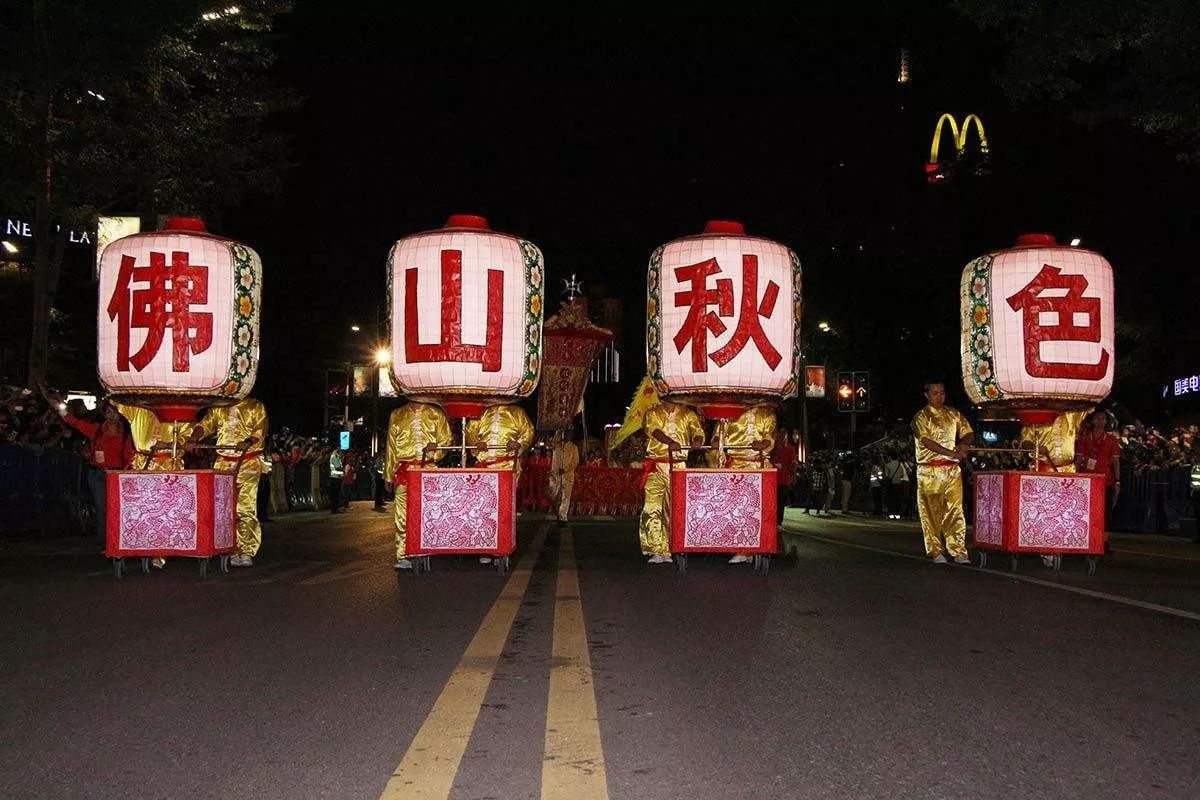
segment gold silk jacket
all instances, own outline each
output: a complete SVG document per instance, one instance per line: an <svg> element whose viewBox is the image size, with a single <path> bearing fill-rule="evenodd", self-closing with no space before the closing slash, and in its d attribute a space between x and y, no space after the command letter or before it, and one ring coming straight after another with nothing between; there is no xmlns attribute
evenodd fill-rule
<svg viewBox="0 0 1200 800"><path fill-rule="evenodd" d="M149 409L114 401L114 406L129 423L136 452L132 468L159 471L183 470L183 448L196 424L188 422L163 422ZM169 445L179 443L173 456L171 450L159 450L151 457L151 448L158 444Z"/></svg>
<svg viewBox="0 0 1200 800"><path fill-rule="evenodd" d="M468 447L477 447L480 443L492 448L506 447L511 439L516 439L518 443L518 458L531 446L534 436L534 428L528 416L520 406L506 403L490 406L485 409L479 418L467 424L466 435ZM490 449L477 455L481 461L505 461L511 464L510 455L496 449Z"/></svg>
<svg viewBox="0 0 1200 800"><path fill-rule="evenodd" d="M1059 414L1051 425L1043 426L1025 426L1021 428L1020 441L1023 446L1036 448L1039 462L1044 470L1048 465L1054 472L1074 473L1075 441L1082 423L1090 411L1077 411Z"/></svg>
<svg viewBox="0 0 1200 800"><path fill-rule="evenodd" d="M725 446L729 448L727 462L731 469L754 469L770 467L770 454L774 441L776 426L776 413L769 405L758 405L747 409L736 419L727 422L725 436ZM767 449L760 454L750 449L754 443L766 439ZM717 439L714 435L714 446Z"/></svg>
<svg viewBox="0 0 1200 800"><path fill-rule="evenodd" d="M948 406L944 406L939 410L927 405L917 413L912 422L912 431L914 436L916 461L918 465L954 460L949 457L933 451L924 446L921 442L922 438L927 438L950 450L954 449L961 438L974 433L965 417L958 411Z"/></svg>
<svg viewBox="0 0 1200 800"><path fill-rule="evenodd" d="M422 460L425 448L430 442L444 448L453 443L453 437L446 415L438 405L410 401L404 406L392 411L389 420L384 468L384 479L389 483L393 482L398 468L405 462L418 462ZM430 456L429 463L436 463L444 457L445 451L439 450Z"/></svg>
<svg viewBox="0 0 1200 800"><path fill-rule="evenodd" d="M236 447L248 437L255 440L249 447L241 466L241 472L251 471L258 472L263 471L263 462L260 457L264 446L268 425L268 420L265 406L256 399L246 398L231 406L211 407L196 427L204 438L216 433L218 447ZM233 470L237 465L237 457L226 457L220 451L214 468L221 470Z"/></svg>
<svg viewBox="0 0 1200 800"><path fill-rule="evenodd" d="M704 437L703 427L696 411L684 405L677 404L674 411L668 411L666 407L660 404L653 407L646 412L643 421L643 429L647 436L646 455L652 459L668 459L670 450L667 445L657 440L653 435L653 431L659 431L682 446L677 452L677 458L683 460L687 458L693 438Z"/></svg>

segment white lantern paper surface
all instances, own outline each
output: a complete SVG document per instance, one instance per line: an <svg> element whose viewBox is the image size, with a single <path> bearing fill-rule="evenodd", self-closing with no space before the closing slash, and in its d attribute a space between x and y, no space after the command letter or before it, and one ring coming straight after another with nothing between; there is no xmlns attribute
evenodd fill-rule
<svg viewBox="0 0 1200 800"><path fill-rule="evenodd" d="M801 272L798 257L789 249L771 240L745 235L742 224L731 222L709 222L702 235L681 238L658 248L651 257L648 273L647 336L647 369L660 394L716 403L762 398L786 398L796 395L800 352Z"/></svg>
<svg viewBox="0 0 1200 800"><path fill-rule="evenodd" d="M223 398L234 400L247 397L255 382L259 356L259 326L262 268L258 255L246 245L206 233L202 221L192 218L170 219L162 231L126 236L109 244L101 257L99 281L98 338L98 374L105 389L115 395L157 398L184 406L200 406Z"/></svg>
<svg viewBox="0 0 1200 800"><path fill-rule="evenodd" d="M483 217L453 215L445 228L413 235L398 241L391 250L388 266L392 361L391 368L397 387L410 397L445 402L448 398L471 399L516 398L529 396L537 386L541 366L544 270L541 251L532 243L510 235L491 231Z"/></svg>
<svg viewBox="0 0 1200 800"><path fill-rule="evenodd" d="M1013 407L1061 409L1091 405L1105 399L1112 389L1115 361L1115 322L1113 273L1111 265L1100 254L1077 247L1058 246L1052 237L1042 234L1021 235L1016 247L979 257L964 268L961 286L963 380L968 395L975 404L1005 404Z"/></svg>

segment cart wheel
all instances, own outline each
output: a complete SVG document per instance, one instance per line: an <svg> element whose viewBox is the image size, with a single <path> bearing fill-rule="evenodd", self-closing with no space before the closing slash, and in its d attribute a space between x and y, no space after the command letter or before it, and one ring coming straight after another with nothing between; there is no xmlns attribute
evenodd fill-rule
<svg viewBox="0 0 1200 800"><path fill-rule="evenodd" d="M678 573L682 574L686 573L687 567L687 557L684 553L674 554L673 558Z"/></svg>
<svg viewBox="0 0 1200 800"><path fill-rule="evenodd" d="M227 554L223 554L219 556L218 567L221 574L228 574L230 567L230 556Z"/></svg>
<svg viewBox="0 0 1200 800"><path fill-rule="evenodd" d="M979 567L982 569L986 569L988 564L988 551L979 551Z"/></svg>
<svg viewBox="0 0 1200 800"><path fill-rule="evenodd" d="M1061 571L1062 567L1062 554L1057 554L1052 557L1052 568L1056 571Z"/></svg>
<svg viewBox="0 0 1200 800"><path fill-rule="evenodd" d="M202 579L206 578L208 573L208 558L199 558L199 574Z"/></svg>
<svg viewBox="0 0 1200 800"><path fill-rule="evenodd" d="M1094 576L1096 572L1099 561L1098 556L1089 555L1086 560L1087 566L1087 576Z"/></svg>
<svg viewBox="0 0 1200 800"><path fill-rule="evenodd" d="M496 569L500 575L506 575L509 571L510 559L506 556L495 558Z"/></svg>
<svg viewBox="0 0 1200 800"><path fill-rule="evenodd" d="M124 573L124 558L113 558L112 562L115 576L118 580L122 578Z"/></svg>
<svg viewBox="0 0 1200 800"><path fill-rule="evenodd" d="M1010 571L1016 572L1017 570L1019 558L1017 555L1012 555L1010 558Z"/></svg>
<svg viewBox="0 0 1200 800"><path fill-rule="evenodd" d="M769 574L771 559L769 555L760 556L759 566L759 570L764 577Z"/></svg>
<svg viewBox="0 0 1200 800"><path fill-rule="evenodd" d="M144 574L150 574L151 570L151 559L147 557L140 558L141 565L141 569Z"/></svg>

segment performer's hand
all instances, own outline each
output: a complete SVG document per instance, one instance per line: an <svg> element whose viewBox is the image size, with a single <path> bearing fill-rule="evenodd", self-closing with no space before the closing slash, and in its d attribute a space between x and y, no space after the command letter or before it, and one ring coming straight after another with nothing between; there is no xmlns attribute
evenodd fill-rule
<svg viewBox="0 0 1200 800"><path fill-rule="evenodd" d="M954 451L954 455L961 460L967 458L971 448L965 444L959 444Z"/></svg>
<svg viewBox="0 0 1200 800"><path fill-rule="evenodd" d="M703 437L698 435L692 438L691 443L691 448L699 448L703 446Z"/></svg>
<svg viewBox="0 0 1200 800"><path fill-rule="evenodd" d="M439 446L434 442L430 442L425 445L423 452L424 452L426 456L429 456L436 452Z"/></svg>
<svg viewBox="0 0 1200 800"><path fill-rule="evenodd" d="M520 444L518 440L514 437L510 437L508 441L508 449L514 451L518 451L520 448Z"/></svg>
<svg viewBox="0 0 1200 800"><path fill-rule="evenodd" d="M388 492L389 491L393 491L394 487L393 482L389 481L385 481L385 486Z"/></svg>

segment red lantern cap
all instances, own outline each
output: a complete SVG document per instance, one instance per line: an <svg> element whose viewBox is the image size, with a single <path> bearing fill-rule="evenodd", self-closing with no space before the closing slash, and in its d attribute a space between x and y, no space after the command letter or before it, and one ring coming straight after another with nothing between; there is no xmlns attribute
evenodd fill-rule
<svg viewBox="0 0 1200 800"><path fill-rule="evenodd" d="M446 224L445 228L465 228L481 230L490 230L488 220L484 217L479 215L463 214L452 214L449 218Z"/></svg>
<svg viewBox="0 0 1200 800"><path fill-rule="evenodd" d="M168 218L163 227L163 231L187 231L201 233L207 233L206 226L202 218L196 217L186 217L185 216Z"/></svg>
<svg viewBox="0 0 1200 800"><path fill-rule="evenodd" d="M704 228L704 234L745 235L745 228L743 224L737 221L721 220L712 220L707 222Z"/></svg>
<svg viewBox="0 0 1200 800"><path fill-rule="evenodd" d="M1057 246L1057 240L1052 234L1042 233L1027 233L1018 235L1016 245L1018 247L1053 247Z"/></svg>

